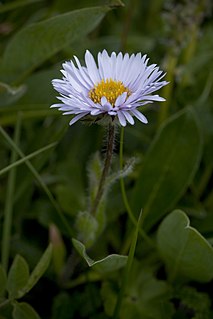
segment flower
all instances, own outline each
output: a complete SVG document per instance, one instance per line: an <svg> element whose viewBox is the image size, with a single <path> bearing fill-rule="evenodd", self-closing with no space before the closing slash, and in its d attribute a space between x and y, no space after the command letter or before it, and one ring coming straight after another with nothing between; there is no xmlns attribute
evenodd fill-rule
<svg viewBox="0 0 213 319"><path fill-rule="evenodd" d="M68 123L71 125L80 119L88 115L95 117L102 115L107 115L111 117L113 121L117 118L122 126L126 126L127 122L134 125L134 116L144 123L148 122L146 118L137 108L141 106L154 101L164 101L166 100L158 95L152 95L150 94L169 83L165 81L160 81L165 75L156 64L147 65L149 60L146 55L141 56L141 52L133 55L112 52L110 57L105 49L103 52L98 53L98 62L97 65L91 53L87 50L85 54L85 62L86 66L82 66L76 56L74 56L75 62L71 61L63 63L63 68L61 71L63 75L63 79L54 79L52 83L56 91L60 93L59 99L62 103L52 105L51 107L56 107L66 115L72 114L77 115Z"/></svg>

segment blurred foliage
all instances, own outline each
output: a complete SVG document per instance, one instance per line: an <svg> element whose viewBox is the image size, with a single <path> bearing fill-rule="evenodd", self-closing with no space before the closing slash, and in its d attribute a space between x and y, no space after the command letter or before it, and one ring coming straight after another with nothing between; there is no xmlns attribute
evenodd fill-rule
<svg viewBox="0 0 213 319"><path fill-rule="evenodd" d="M212 0L152 0L148 1L132 0L16 0L1 0L0 5L0 226L1 256L0 275L0 319L70 319L74 318L105 319L112 317L121 285L123 271L135 228L131 221L137 220L142 207L145 233L140 229L133 264L124 294L119 316L122 319L213 319L212 290L213 196L213 108L213 37ZM170 83L161 90L160 95L166 98L166 102L142 107L150 123L146 126L139 123L125 128L124 153L124 169L120 171L119 158L119 131L117 135L112 169L102 201L95 217L89 213L96 192L103 164L105 131L101 126L76 123L73 127L68 127L69 117L63 117L59 112L49 108L56 100L51 80L60 76L61 63L77 55L81 61L87 48L95 55L101 50L148 53L151 63L158 63L167 73L166 78ZM124 176L126 191L134 216L130 220L122 197L118 179Z"/></svg>

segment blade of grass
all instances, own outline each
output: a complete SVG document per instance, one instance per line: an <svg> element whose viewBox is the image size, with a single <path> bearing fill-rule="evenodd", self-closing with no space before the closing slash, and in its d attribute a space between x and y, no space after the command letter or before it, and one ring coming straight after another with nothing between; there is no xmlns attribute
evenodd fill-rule
<svg viewBox="0 0 213 319"><path fill-rule="evenodd" d="M119 314L122 304L123 297L125 293L132 265L134 257L136 247L138 236L139 231L142 218L142 211L141 211L138 219L136 228L133 234L132 242L131 244L127 262L127 264L124 270L124 273L123 273L121 285L118 297L114 311L113 315L113 319L115 319L119 318Z"/></svg>
<svg viewBox="0 0 213 319"><path fill-rule="evenodd" d="M73 235L73 233L68 223L61 210L59 206L55 200L52 194L46 185L43 181L39 174L32 164L31 164L29 160L26 160L25 163L39 184L40 186L46 194L55 210L57 213L60 219L67 231L70 237L74 236ZM7 142L12 150L14 150L22 159L26 157L24 153L21 150L13 141L3 128L0 125L0 132Z"/></svg>
<svg viewBox="0 0 213 319"><path fill-rule="evenodd" d="M36 151L31 153L23 158L12 163L6 167L1 170L0 171L0 176L4 174L13 168L18 166L24 163L28 160L33 158L34 157L35 157L41 153L50 149L57 145L57 142L56 142L49 144L42 148L41 148Z"/></svg>
<svg viewBox="0 0 213 319"><path fill-rule="evenodd" d="M2 238L2 252L1 259L2 265L7 273L9 257L10 250L10 246L11 228L12 224L13 204L15 186L16 174L16 169L14 166L10 171L8 178L8 182L6 194L6 197L4 213L3 229ZM21 127L21 116L19 112L18 114L15 128L14 137L14 142L17 146L19 144ZM17 153L13 148L11 155L11 165L16 161L17 157Z"/></svg>

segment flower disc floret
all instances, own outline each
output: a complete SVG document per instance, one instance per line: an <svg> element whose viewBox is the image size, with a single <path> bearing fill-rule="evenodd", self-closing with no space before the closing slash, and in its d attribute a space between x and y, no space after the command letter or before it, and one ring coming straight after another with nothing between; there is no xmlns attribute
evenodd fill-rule
<svg viewBox="0 0 213 319"><path fill-rule="evenodd" d="M61 102L51 106L56 107L66 115L75 115L70 122L71 125L80 119L88 115L98 117L106 116L111 117L112 121L118 121L122 126L126 126L127 123L134 124L134 117L138 118L141 122L146 123L148 122L146 118L138 109L139 107L149 103L166 100L158 95L151 94L169 83L165 81L161 81L165 74L154 64L148 65L148 59L146 55L142 56L140 52L132 55L112 52L110 57L106 50L99 52L96 63L91 53L87 50L85 54L85 66L82 66L78 58L74 56L75 64L72 60L64 63L61 71L63 75L63 79L54 79L52 82L55 89L60 95L58 98Z"/></svg>
<svg viewBox="0 0 213 319"><path fill-rule="evenodd" d="M101 82L96 85L95 85L93 89L89 91L89 96L92 100L95 103L99 103L100 105L102 97L105 97L109 103L113 106L114 106L116 101L119 96L125 92L127 93L127 97L131 95L131 93L129 89L125 87L121 81L115 81L111 79L107 79L106 81L102 80L101 81Z"/></svg>

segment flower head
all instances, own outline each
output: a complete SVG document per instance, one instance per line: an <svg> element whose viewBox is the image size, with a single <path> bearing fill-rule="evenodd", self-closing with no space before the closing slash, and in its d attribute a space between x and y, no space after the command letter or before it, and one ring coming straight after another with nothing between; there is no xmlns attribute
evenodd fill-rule
<svg viewBox="0 0 213 319"><path fill-rule="evenodd" d="M127 122L133 125L134 121L133 117L138 118L142 123L147 123L147 119L137 108L141 106L154 101L164 101L164 99L158 95L152 95L153 92L166 85L169 82L161 81L165 74L155 64L147 65L149 60L145 55L141 57L141 53L131 55L127 54L123 55L120 51L119 55L114 52L109 56L106 50L98 54L98 62L97 65L91 53L87 50L85 54L85 62L86 66L82 66L77 57L74 56L76 65L73 61L65 62L61 71L63 75L63 79L55 79L52 81L54 88L61 94L58 98L62 103L52 105L51 107L56 107L66 115L74 114L75 116L70 122L71 125L80 119L88 115L96 117L106 115L110 116L113 120L117 119L123 127Z"/></svg>

